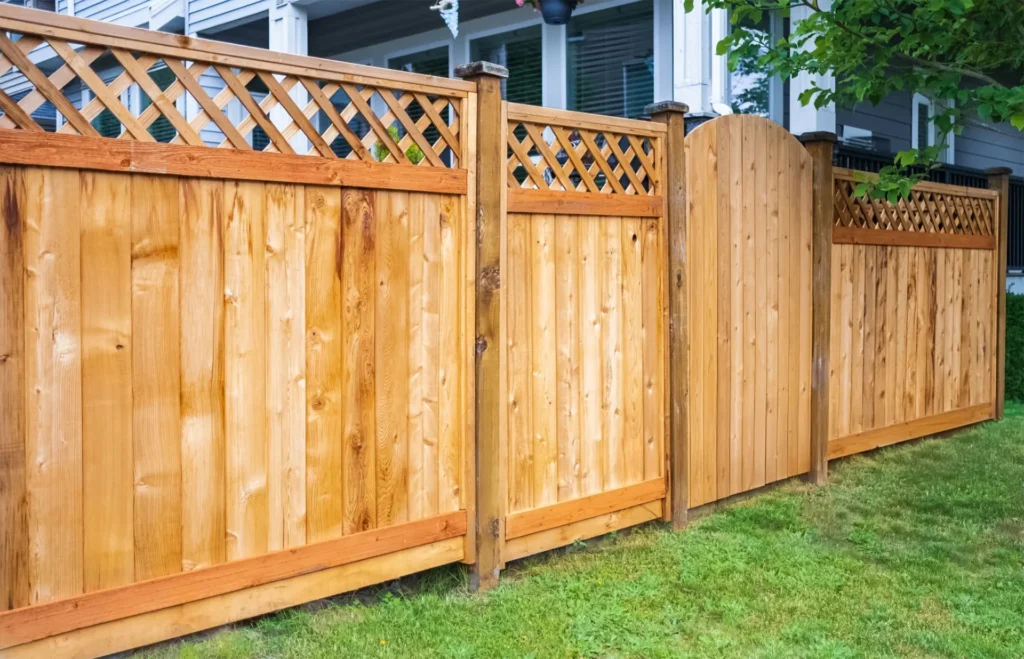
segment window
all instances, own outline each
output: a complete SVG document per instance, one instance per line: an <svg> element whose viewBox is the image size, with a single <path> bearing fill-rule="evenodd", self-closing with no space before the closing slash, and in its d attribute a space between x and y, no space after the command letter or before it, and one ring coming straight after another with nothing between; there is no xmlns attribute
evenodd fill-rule
<svg viewBox="0 0 1024 659"><path fill-rule="evenodd" d="M734 113L753 114L769 118L788 127L789 79L784 81L777 77L771 77L764 72L755 57L743 57L737 62L736 69L730 72L730 106ZM778 15L766 12L758 23L744 21L743 25L762 37L766 45L781 38L788 36L789 21Z"/></svg>
<svg viewBox="0 0 1024 659"><path fill-rule="evenodd" d="M937 137L934 121L937 103L920 93L914 94L912 102L911 131L911 147L915 149L923 149L937 145ZM939 154L939 160L948 164L953 164L954 144L954 136L950 134L945 137L945 145Z"/></svg>
<svg viewBox="0 0 1024 659"><path fill-rule="evenodd" d="M621 7L575 15L567 25L568 53L568 105L570 109L600 114L635 118L643 116L645 107L654 101L654 43L653 0L642 0Z"/></svg>
<svg viewBox="0 0 1024 659"><path fill-rule="evenodd" d="M531 27L473 40L470 44L470 61L489 61L506 67L509 71L509 78L502 81L502 94L504 99L512 102L536 105L542 105L542 39L540 26Z"/></svg>
<svg viewBox="0 0 1024 659"><path fill-rule="evenodd" d="M449 50L446 45L441 47L389 59L388 68L428 75L438 76L447 78L449 74Z"/></svg>

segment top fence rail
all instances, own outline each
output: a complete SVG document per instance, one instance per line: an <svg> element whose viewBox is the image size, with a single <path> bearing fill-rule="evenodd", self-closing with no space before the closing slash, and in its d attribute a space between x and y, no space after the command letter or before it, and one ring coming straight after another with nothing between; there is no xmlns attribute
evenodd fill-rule
<svg viewBox="0 0 1024 659"><path fill-rule="evenodd" d="M112 25L0 4L0 128L202 146L458 169L468 153L462 138L469 94L476 88L467 82L287 54Z"/></svg>

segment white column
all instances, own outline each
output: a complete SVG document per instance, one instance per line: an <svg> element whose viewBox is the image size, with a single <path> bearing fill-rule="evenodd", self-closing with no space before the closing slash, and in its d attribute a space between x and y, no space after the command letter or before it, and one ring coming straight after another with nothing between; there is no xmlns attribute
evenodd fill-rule
<svg viewBox="0 0 1024 659"><path fill-rule="evenodd" d="M712 54L713 50L711 23L710 17L705 13L703 2L697 0L692 11L686 13L683 0L674 0L673 24L673 40L675 51L675 64L673 74L673 100L684 103L689 106L691 113L703 113L711 111Z"/></svg>
<svg viewBox="0 0 1024 659"><path fill-rule="evenodd" d="M716 8L710 13L711 31L711 41L709 47L711 62L711 90L710 99L712 106L717 105L731 106L731 77L728 65L728 55L717 55L717 45L720 41L728 36L730 30L728 9Z"/></svg>
<svg viewBox="0 0 1024 659"><path fill-rule="evenodd" d="M542 102L545 107L557 109L566 109L568 102L567 94L568 82L567 68L568 64L566 26L554 26L544 24L542 28Z"/></svg>
<svg viewBox="0 0 1024 659"><path fill-rule="evenodd" d="M654 0L654 91L653 98L656 103L673 98L673 77L675 54L673 46L673 20L674 0Z"/></svg>
<svg viewBox="0 0 1024 659"><path fill-rule="evenodd" d="M455 69L459 66L470 63L471 54L468 36L462 31L453 41L450 46L449 59L449 77L455 78Z"/></svg>
<svg viewBox="0 0 1024 659"><path fill-rule="evenodd" d="M812 75L803 71L790 81L790 131L797 135L810 132L836 132L836 115L833 103L821 109L814 108L813 103L806 106L802 105L799 99L802 93L813 85L827 89L834 89L835 81L832 75ZM809 16L813 12L810 8L799 6L791 9L791 33L796 30L799 21ZM831 4L831 0L821 0L821 6L828 8Z"/></svg>
<svg viewBox="0 0 1024 659"><path fill-rule="evenodd" d="M269 47L272 51L305 56L308 55L308 21L305 7L293 4L288 0L272 0L269 18ZM285 129L292 121L287 112L282 107L276 107L271 111L270 118L279 129ZM295 85L289 93L301 110L309 103L308 93L299 85ZM310 142L300 131L290 142L297 153L304 154L310 150Z"/></svg>

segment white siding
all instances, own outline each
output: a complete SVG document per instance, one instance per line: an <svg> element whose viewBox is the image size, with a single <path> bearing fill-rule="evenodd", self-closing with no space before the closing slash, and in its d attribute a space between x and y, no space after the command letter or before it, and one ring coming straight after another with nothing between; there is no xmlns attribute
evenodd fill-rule
<svg viewBox="0 0 1024 659"><path fill-rule="evenodd" d="M1011 167L1018 176L1024 175L1024 134L1005 123L994 127L975 121L964 128L962 134L955 137L955 165L980 169L1001 166ZM887 97L877 107L867 103L858 104L853 110L841 109L837 111L837 126L847 125L870 130L876 136L888 138L893 152L911 148L912 117L911 96L905 93L899 93Z"/></svg>
<svg viewBox="0 0 1024 659"><path fill-rule="evenodd" d="M271 0L188 0L189 22L189 32L194 33L199 33L218 30L259 14L269 12Z"/></svg>

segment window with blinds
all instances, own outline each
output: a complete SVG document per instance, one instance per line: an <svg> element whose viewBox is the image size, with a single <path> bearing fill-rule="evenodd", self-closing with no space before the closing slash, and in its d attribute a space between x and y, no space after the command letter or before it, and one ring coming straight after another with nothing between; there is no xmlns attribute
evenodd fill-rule
<svg viewBox="0 0 1024 659"><path fill-rule="evenodd" d="M502 65L509 70L509 78L502 81L502 94L504 99L511 102L542 106L542 40L541 27L539 25L476 39L470 42L471 61L487 61Z"/></svg>
<svg viewBox="0 0 1024 659"><path fill-rule="evenodd" d="M642 117L646 106L653 102L654 76L654 47L653 0L643 0L623 6L574 16L567 25L568 53L568 105L570 109L593 113L634 118Z"/></svg>

